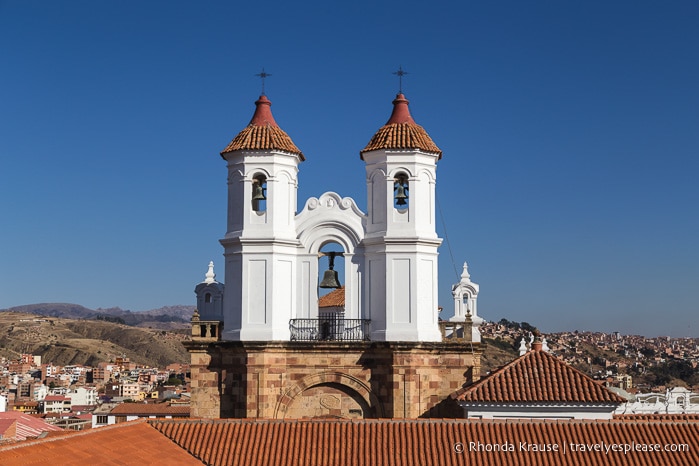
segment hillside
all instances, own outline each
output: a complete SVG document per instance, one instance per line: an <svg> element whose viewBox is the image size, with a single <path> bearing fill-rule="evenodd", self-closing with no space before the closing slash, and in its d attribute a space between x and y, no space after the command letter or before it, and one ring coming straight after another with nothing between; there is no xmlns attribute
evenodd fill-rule
<svg viewBox="0 0 699 466"><path fill-rule="evenodd" d="M108 361L123 355L140 364L157 367L163 367L174 362L183 363L189 362L189 356L181 343L186 334L159 330L139 328L104 321L67 319L50 317L42 318L31 314L11 312L1 312L0 317L0 355L14 359L21 353L30 353L42 356L43 361L61 365L80 364L93 366L102 361Z"/></svg>
<svg viewBox="0 0 699 466"><path fill-rule="evenodd" d="M512 342L498 338L494 339L487 338L483 338L482 342L487 345L481 360L481 373L484 374L491 372L512 361L520 355L514 348Z"/></svg>
<svg viewBox="0 0 699 466"><path fill-rule="evenodd" d="M187 362L190 358L181 343L190 326L189 322L195 306L168 306L142 312L134 312L118 308L90 309L77 304L65 303L38 303L0 310L0 356L16 358L19 353L28 352L42 355L44 361L62 365L71 364L93 365L101 361L108 361L123 354L137 362L152 366L162 366L175 362ZM486 373L512 361L518 354L511 341L485 338L486 349L482 359L482 372ZM48 322L34 322L40 316L47 318Z"/></svg>
<svg viewBox="0 0 699 466"><path fill-rule="evenodd" d="M0 312L8 312L27 313L50 317L78 319L103 320L125 324L130 326L168 330L188 328L190 319L196 306L167 306L143 312L135 312L119 308L91 309L77 304L67 303L39 303L19 306L6 309L0 309Z"/></svg>

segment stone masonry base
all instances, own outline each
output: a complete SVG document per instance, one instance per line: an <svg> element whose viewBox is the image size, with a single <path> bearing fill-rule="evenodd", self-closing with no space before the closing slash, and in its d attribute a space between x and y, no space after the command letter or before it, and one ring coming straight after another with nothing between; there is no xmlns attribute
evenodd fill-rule
<svg viewBox="0 0 699 466"><path fill-rule="evenodd" d="M324 417L329 418L382 418L463 417L462 410L448 395L478 378L483 347L479 344L388 342L252 342L226 341L204 342L190 341L185 344L191 355L192 397L191 416L203 418L242 418L291 419Z"/></svg>

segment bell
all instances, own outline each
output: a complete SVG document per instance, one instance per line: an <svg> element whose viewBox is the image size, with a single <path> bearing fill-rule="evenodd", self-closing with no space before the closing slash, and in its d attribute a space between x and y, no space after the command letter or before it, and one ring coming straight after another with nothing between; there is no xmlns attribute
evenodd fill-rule
<svg viewBox="0 0 699 466"><path fill-rule="evenodd" d="M324 272L324 276L319 286L321 288L329 288L336 289L341 287L338 277L338 272L334 270L330 269Z"/></svg>
<svg viewBox="0 0 699 466"><path fill-rule="evenodd" d="M253 201L257 201L266 200L266 198L264 194L264 189L261 185L260 183L254 183L253 188L253 195L252 199Z"/></svg>
<svg viewBox="0 0 699 466"><path fill-rule="evenodd" d="M329 260L329 270L324 271L324 276L319 286L321 288L332 288L336 289L341 287L338 276L338 272L334 270L334 260L336 255L342 255L341 253L331 252L326 253Z"/></svg>
<svg viewBox="0 0 699 466"><path fill-rule="evenodd" d="M398 184L396 188L396 192L395 196L396 204L401 206L407 204L406 199L408 199L408 195L406 193L406 189L402 184Z"/></svg>

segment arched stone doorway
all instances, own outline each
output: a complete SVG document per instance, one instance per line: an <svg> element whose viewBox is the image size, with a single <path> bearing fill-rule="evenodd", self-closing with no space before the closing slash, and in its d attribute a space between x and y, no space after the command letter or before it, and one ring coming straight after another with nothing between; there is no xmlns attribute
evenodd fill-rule
<svg viewBox="0 0 699 466"><path fill-rule="evenodd" d="M346 374L336 373L325 373L308 376L297 383L283 395L276 409L275 419L329 418L357 419L381 417L381 409L377 398L362 381Z"/></svg>

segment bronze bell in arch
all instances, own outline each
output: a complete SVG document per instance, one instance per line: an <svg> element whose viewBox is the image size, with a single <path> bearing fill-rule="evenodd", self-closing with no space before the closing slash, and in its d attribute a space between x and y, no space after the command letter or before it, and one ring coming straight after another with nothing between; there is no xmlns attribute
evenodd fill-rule
<svg viewBox="0 0 699 466"><path fill-rule="evenodd" d="M253 195L252 200L255 201L259 201L266 200L265 194L264 193L264 189L262 185L259 181L255 180L253 184Z"/></svg>
<svg viewBox="0 0 699 466"><path fill-rule="evenodd" d="M320 253L329 257L329 269L324 272L323 278L319 286L321 288L327 288L336 289L341 287L338 276L338 272L334 270L334 260L335 256L342 256L342 253L334 252Z"/></svg>
<svg viewBox="0 0 699 466"><path fill-rule="evenodd" d="M396 181L396 193L395 195L396 205L402 206L407 204L406 200L408 199L407 188L403 185L403 181Z"/></svg>

